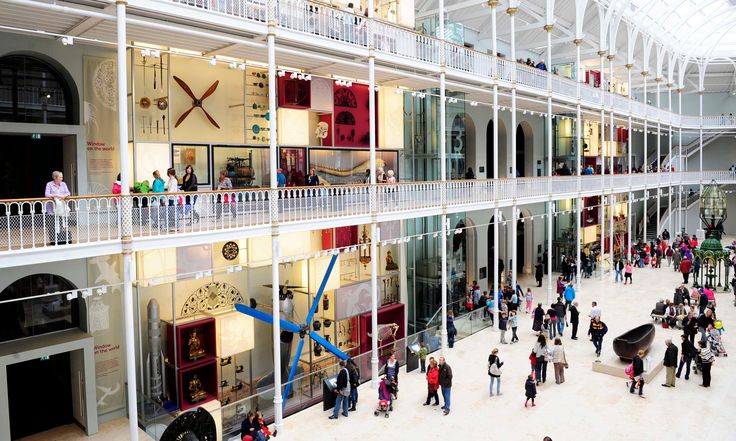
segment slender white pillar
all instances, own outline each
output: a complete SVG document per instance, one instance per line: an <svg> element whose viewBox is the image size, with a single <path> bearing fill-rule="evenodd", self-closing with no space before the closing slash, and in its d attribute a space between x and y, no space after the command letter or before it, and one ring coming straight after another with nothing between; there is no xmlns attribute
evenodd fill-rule
<svg viewBox="0 0 736 441"><path fill-rule="evenodd" d="M269 166L271 171L270 176L270 192L271 246L272 320L273 318L272 334L274 350L273 354L274 406L274 418L275 430L283 431L283 421L282 370L280 354L280 336L281 332L279 287L280 283L280 250L278 204L279 199L277 175L276 171L279 166L278 160L277 131L277 104L276 100L277 90L277 68L275 52L276 14L276 4L275 0L270 0L267 5L268 21L267 47L268 55L268 102L270 119L269 128Z"/></svg>
<svg viewBox="0 0 736 441"><path fill-rule="evenodd" d="M657 146L656 159L658 178L658 184L661 184L662 171L661 170L661 118L661 104L660 100L661 92L660 88L661 82L661 78L655 78L656 86L656 99L658 112L657 127ZM655 237L658 237L661 233L661 217L660 213L661 209L661 185L658 185L657 189L656 210L656 230Z"/></svg>
<svg viewBox="0 0 736 441"><path fill-rule="evenodd" d="M631 73L632 64L626 64L628 84L628 101L627 134L627 172L629 175L629 188L627 204L627 245L626 250L627 252L624 256L626 260L630 259L632 246L632 224L631 220L632 212L632 204L633 194L631 190L632 157L632 83L632 71Z"/></svg>
<svg viewBox="0 0 736 441"><path fill-rule="evenodd" d="M683 157L682 146L682 122L680 122L678 130L678 172L685 172ZM677 230L679 234L682 230L683 226L682 199L683 187L680 183L677 199L678 197L678 217ZM678 86L678 112L681 120L682 118L682 88Z"/></svg>
<svg viewBox="0 0 736 441"><path fill-rule="evenodd" d="M443 320L442 332L443 354L447 349L447 300L448 292L447 269L447 224L448 222L446 212L446 176L446 107L445 103L446 97L445 54L445 27L444 0L439 0L439 10L440 18L439 22L440 54L440 96L439 100L440 110L439 114L440 122L440 173L443 186L441 227L441 256L442 310Z"/></svg>
<svg viewBox="0 0 736 441"><path fill-rule="evenodd" d="M644 127L644 142L643 165L643 171L645 175L648 173L648 114L647 91L647 78L648 72L643 70L642 74L643 78L643 101L645 110L645 114L643 123ZM647 241L647 236L648 212L647 214L648 206L647 190L644 190L643 207L643 239Z"/></svg>
<svg viewBox="0 0 736 441"><path fill-rule="evenodd" d="M584 77L580 74L581 58L581 51L580 47L583 41L581 38L576 38L574 42L576 46L576 71L577 93L576 116L575 127L576 125L576 173L578 177L578 185L577 187L578 195L574 203L576 214L576 231L575 235L576 243L576 254L575 258L577 271L576 278L576 289L580 291L582 266L581 254L582 255L581 237L582 231L581 213L582 199L580 198L581 186L582 164L583 145L582 130L583 123L581 105L581 84Z"/></svg>
<svg viewBox="0 0 736 441"><path fill-rule="evenodd" d="M516 143L517 120L517 113L516 73L519 66L516 65L515 14L518 8L508 8L506 11L510 18L510 36L511 58L514 65L512 80L511 101L512 99L511 110L511 164L511 178L516 179L518 166L516 158L517 142ZM511 269L512 288L515 289L517 282L517 269L519 265L517 251L517 227L516 218L517 206L514 204L512 208L511 225L511 233L510 238L512 246Z"/></svg>
<svg viewBox="0 0 736 441"><path fill-rule="evenodd" d="M700 190L702 194L703 181L702 177L703 169L703 98L704 90L700 90L699 93L699 156L699 167L700 179L699 177L700 185Z"/></svg>
<svg viewBox="0 0 736 441"><path fill-rule="evenodd" d="M494 60L493 65L493 73L494 77L493 86L493 110L493 166L492 175L493 179L499 179L499 170L498 165L499 157L498 152L499 148L498 99L498 73L497 68L498 64ZM492 286L488 290L493 297L494 301L497 297L496 291L499 286L500 275L498 270L499 252L499 228L500 224L499 219L500 211L494 208L493 227L493 237L494 241L492 266L493 276ZM498 0L493 0L488 2L491 9L492 49L492 56L497 58L497 8L499 4ZM499 320L493 319L493 327L497 328Z"/></svg>
<svg viewBox="0 0 736 441"><path fill-rule="evenodd" d="M673 188L671 184L672 180L671 177L673 175L668 174L668 181L670 184L668 187L667 204L669 210L668 225L668 230L671 236L673 230L673 222L674 212L672 200L672 190ZM671 120L670 120L668 136L668 157L667 172L671 174L673 166L672 148L673 128ZM667 84L668 90L668 112L672 115L672 83Z"/></svg>
<svg viewBox="0 0 736 441"><path fill-rule="evenodd" d="M375 41L374 30L374 0L368 0L368 49L369 53L368 60L369 90L369 157L371 192L371 215L371 235L372 239L370 245L371 257L371 325L373 330L378 329L378 305L379 301L378 278L378 244L380 233L377 223L377 202L376 147L376 136L375 67L375 58L374 45ZM371 387L377 389L379 385L379 361L378 334L373 331L371 341ZM401 267L402 272L407 268Z"/></svg>
<svg viewBox="0 0 736 441"><path fill-rule="evenodd" d="M552 149L553 141L552 95L552 53L551 34L553 27L553 23L548 23L544 26L547 36L547 117L546 129L547 147L547 176L551 177L553 168L553 151ZM547 271L548 275L547 280L547 294L548 304L552 304L554 297L552 274L552 246L553 224L553 204L551 196L551 186L549 192L550 199L547 204Z"/></svg>
<svg viewBox="0 0 736 441"><path fill-rule="evenodd" d="M129 423L129 439L135 441L139 440L138 417L138 408L135 349L135 318L132 283L135 279L133 257L133 252L131 247L132 223L132 200L128 197L131 179L130 172L130 159L128 153L128 128L127 45L126 13L127 1L119 0L116 3L117 61L118 99L118 117L121 188L122 201L121 206L121 233L123 248L123 305L125 348L125 365L127 385L127 404Z"/></svg>

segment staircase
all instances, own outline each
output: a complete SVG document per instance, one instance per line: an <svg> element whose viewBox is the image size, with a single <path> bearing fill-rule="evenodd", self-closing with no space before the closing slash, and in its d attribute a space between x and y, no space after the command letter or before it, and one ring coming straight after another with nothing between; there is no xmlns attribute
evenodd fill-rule
<svg viewBox="0 0 736 441"><path fill-rule="evenodd" d="M684 158L688 158L697 152L700 146L699 136L696 136L692 141L682 146L682 153ZM663 154L660 158L660 162L665 169L670 166L671 162L677 165L679 150L679 146L673 145L672 150L673 156L672 160L669 154ZM725 131L718 131L716 132L708 132L703 134L703 148L722 136L728 133ZM647 163L652 166L656 166L656 150L648 156ZM665 153L668 149L664 149Z"/></svg>
<svg viewBox="0 0 736 441"><path fill-rule="evenodd" d="M649 222L648 224L646 241L654 241L659 233L656 230L656 203L650 203L648 205L647 216L639 223L637 232L643 232L645 218ZM669 222L669 218L671 214L668 204L666 202L666 198L661 198L665 202L660 205L660 227L663 228ZM692 196L686 197L683 201L683 208L688 209L695 205L699 200L700 196L699 192L695 191ZM677 205L677 193L673 192L674 198L672 201L672 206L676 211ZM670 234L674 234L671 230Z"/></svg>

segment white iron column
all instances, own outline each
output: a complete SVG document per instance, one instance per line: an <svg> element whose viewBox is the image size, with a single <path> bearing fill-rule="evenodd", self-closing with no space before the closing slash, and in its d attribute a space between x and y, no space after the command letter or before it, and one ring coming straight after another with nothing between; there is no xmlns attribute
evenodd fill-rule
<svg viewBox="0 0 736 441"><path fill-rule="evenodd" d="M553 155L552 146L553 142L552 95L552 53L551 34L554 24L548 23L544 26L547 36L547 119L547 125L546 129L547 141L547 176L551 178L553 167ZM548 304L552 305L553 299L552 256L553 215L553 207L551 187L549 188L549 200L547 203L547 271L548 275L547 280L547 296Z"/></svg>
<svg viewBox="0 0 736 441"><path fill-rule="evenodd" d="M700 191L702 194L703 181L702 177L703 169L703 98L704 90L701 89L699 92L699 169L700 175L699 179L700 185Z"/></svg>
<svg viewBox="0 0 736 441"><path fill-rule="evenodd" d="M278 204L278 184L276 171L278 167L277 126L276 83L277 85L275 46L276 16L276 0L269 0L267 4L268 22L267 47L268 55L268 100L270 120L269 129L269 166L271 171L270 176L270 195L271 243L272 312L273 324L272 328L273 348L273 365L274 395L273 399L274 407L274 419L275 429L279 431L283 430L282 368L279 348L281 330L280 321L280 300L279 296L280 274L280 250Z"/></svg>
<svg viewBox="0 0 736 441"><path fill-rule="evenodd" d="M129 424L129 440L138 441L138 408L135 349L135 318L132 283L135 279L132 247L131 246L132 222L132 200L128 197L131 179L130 172L130 159L128 153L128 130L127 47L126 11L127 1L117 0L116 5L117 46L116 51L117 58L118 104L118 118L121 185L122 227L121 235L123 250L123 304L125 347L125 365L127 385L127 400Z"/></svg>
<svg viewBox="0 0 736 441"><path fill-rule="evenodd" d="M614 208L617 202L617 197L612 193L609 197L609 239L610 271L611 276L615 281L614 260L614 236L615 232L614 225Z"/></svg>
<svg viewBox="0 0 736 441"><path fill-rule="evenodd" d="M643 122L644 128L643 133L644 149L642 165L644 174L648 174L648 114L647 91L647 78L648 72L644 71L640 73L643 77L643 102L645 110L644 120ZM645 187L643 201L643 239L647 241L647 212L648 202L646 184Z"/></svg>
<svg viewBox="0 0 736 441"><path fill-rule="evenodd" d="M491 0L488 4L491 9L492 48L493 62L493 131L493 170L489 170L492 174L492 179L498 179L499 175L498 162L499 158L498 151L499 147L498 143L499 139L498 130L499 126L498 121L498 73L497 50L497 8L500 2L496 0ZM490 269L493 273L492 285L488 289L495 301L497 297L496 292L499 286L500 275L498 270L499 252L500 245L499 242L499 210L495 207L493 221L493 258ZM498 326L499 320L493 319L494 328Z"/></svg>
<svg viewBox="0 0 736 441"><path fill-rule="evenodd" d="M661 166L661 105L660 98L661 94L660 92L661 78L655 78L656 86L656 100L658 112L657 125L657 141L656 162L657 166L656 170L658 174L658 180L656 204L656 229L655 238L661 234L660 216L661 204L661 179L662 175Z"/></svg>
<svg viewBox="0 0 736 441"><path fill-rule="evenodd" d="M668 136L668 157L667 172L671 173L673 168L672 145L673 132L672 119L672 83L667 83L668 91L668 111L670 115L670 120ZM668 173L668 183L667 204L669 211L668 226L668 230L671 236L673 230L672 226L673 222L674 213L671 194L672 194L672 175ZM680 171L678 167L677 171Z"/></svg>
<svg viewBox="0 0 736 441"><path fill-rule="evenodd" d="M378 329L378 304L379 300L378 279L378 242L380 233L377 224L377 184L376 165L376 135L375 68L374 1L369 0L368 5L368 58L369 92L369 158L371 191L371 241L370 245L371 261L371 325L373 330ZM378 334L373 331L371 341L371 386L377 390L379 384L379 371ZM402 272L406 268L401 268Z"/></svg>
<svg viewBox="0 0 736 441"><path fill-rule="evenodd" d="M627 220L627 253L623 256L628 260L631 256L630 254L632 246L632 225L631 221L632 211L632 202L633 194L631 190L632 157L632 83L632 64L628 63L626 64L628 84L628 99L627 136L627 172L629 175L629 188L627 205L627 212L626 216Z"/></svg>
<svg viewBox="0 0 736 441"><path fill-rule="evenodd" d="M443 354L447 349L447 301L448 291L447 268L447 229L448 220L446 212L446 107L445 103L446 99L445 52L445 27L444 0L439 0L439 12L440 16L439 25L440 51L440 91L439 104L440 132L439 136L440 144L440 172L442 185L441 246L441 254L442 312L442 334Z"/></svg>
<svg viewBox="0 0 736 441"><path fill-rule="evenodd" d="M583 124L581 106L581 84L583 78L581 74L581 49L582 39L577 38L573 41L576 46L576 63L575 67L577 87L576 120L575 119L576 133L576 172L578 181L577 192L577 197L574 204L576 213L576 231L575 235L576 245L576 253L575 260L577 271L575 278L576 282L576 289L580 290L582 267L582 262L581 257L582 253L581 240L582 227L581 216L581 210L582 200L580 196L581 189L582 161L583 146L582 129Z"/></svg>
<svg viewBox="0 0 736 441"><path fill-rule="evenodd" d="M683 157L682 146L682 87L678 87L678 111L680 118L680 123L678 129L678 172L685 172ZM678 218L677 229L678 233L682 232L683 224L682 201L683 186L680 183L678 194Z"/></svg>
<svg viewBox="0 0 736 441"><path fill-rule="evenodd" d="M616 199L613 195L613 177L615 164L614 163L614 128L613 95L614 90L613 77L613 61L616 55L609 54L607 58L609 62L609 73L608 90L610 98L609 119L609 172L611 176L610 183L611 181L610 191L612 202L609 207L610 214L609 219L609 263L610 267L609 272L612 278L615 278L615 271L613 270L614 258L613 240L614 236L613 213Z"/></svg>
<svg viewBox="0 0 736 441"><path fill-rule="evenodd" d="M517 144L516 140L517 120L516 114L517 110L516 89L517 69L521 68L516 63L515 32L515 15L517 8L508 8L506 11L510 18L510 33L511 59L514 66L512 80L511 101L512 99L511 112L511 129L510 133L511 139L511 179L517 179L517 167L516 154ZM518 255L516 234L517 236L517 228L516 217L517 207L515 203L512 207L511 226L511 233L510 238L512 251L511 268L508 269L511 273L512 288L515 289L517 282Z"/></svg>

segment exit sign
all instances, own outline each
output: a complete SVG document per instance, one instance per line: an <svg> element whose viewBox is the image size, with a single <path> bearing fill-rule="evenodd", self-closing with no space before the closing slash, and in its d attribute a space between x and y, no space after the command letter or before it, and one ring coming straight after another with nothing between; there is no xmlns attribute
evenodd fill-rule
<svg viewBox="0 0 736 441"><path fill-rule="evenodd" d="M46 361L50 359L51 358L47 355L40 357L39 361Z"/></svg>
<svg viewBox="0 0 736 441"><path fill-rule="evenodd" d="M31 139L36 140L42 139L41 138L41 134L39 133L32 133L31 135Z"/></svg>

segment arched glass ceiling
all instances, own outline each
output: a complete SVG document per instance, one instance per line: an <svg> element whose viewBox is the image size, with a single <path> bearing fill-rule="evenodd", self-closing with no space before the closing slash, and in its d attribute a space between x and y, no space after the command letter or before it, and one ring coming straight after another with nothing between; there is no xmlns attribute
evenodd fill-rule
<svg viewBox="0 0 736 441"><path fill-rule="evenodd" d="M643 31L651 35L671 50L686 56L705 58L721 57L736 58L736 0L606 0L629 21L635 24Z"/></svg>

